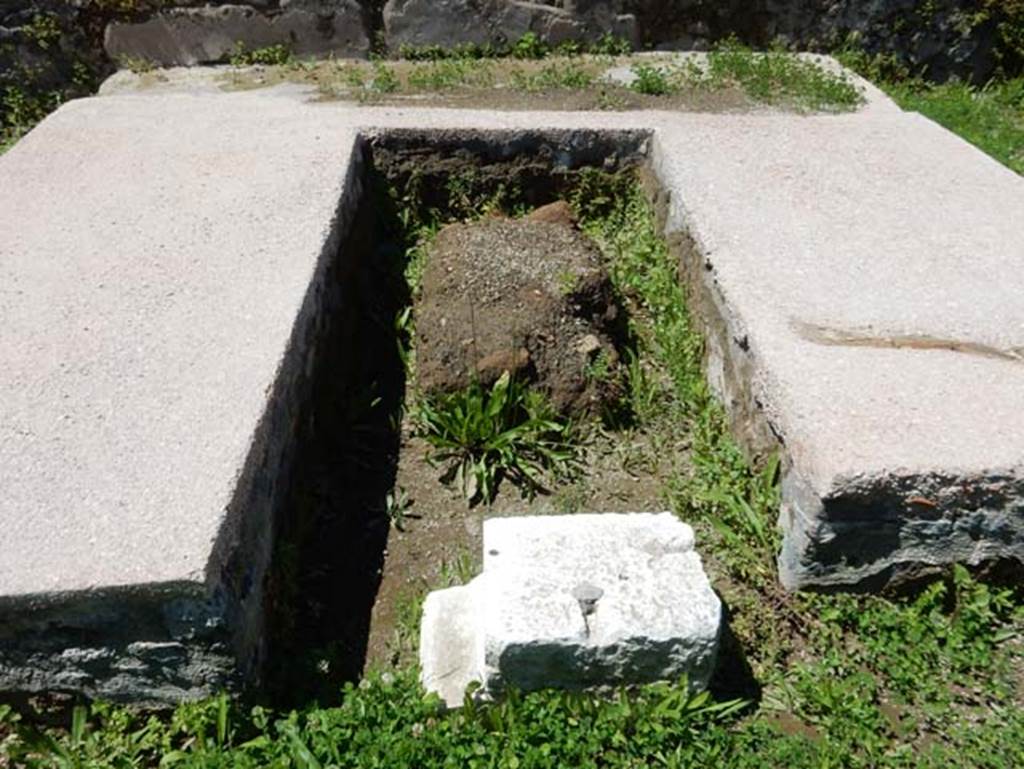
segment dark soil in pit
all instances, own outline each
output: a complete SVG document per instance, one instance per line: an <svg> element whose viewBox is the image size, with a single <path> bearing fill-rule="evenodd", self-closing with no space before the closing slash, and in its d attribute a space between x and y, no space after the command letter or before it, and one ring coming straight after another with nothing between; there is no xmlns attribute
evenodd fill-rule
<svg viewBox="0 0 1024 769"><path fill-rule="evenodd" d="M561 199L592 199L614 180L631 182L645 133L515 135L500 143L486 136L423 136L415 132L395 132L367 146L366 194L329 280L328 327L315 368L316 384L279 528L273 579L267 587L272 618L266 689L273 703L290 707L314 698L324 704L338 699L343 682L357 680L369 670L416 663L421 602L429 591L468 581L479 571L482 522L492 516L664 510L665 481L682 470L689 454L670 424L605 430L597 413L576 414L579 473L560 484L547 479L547 493L528 499L507 479L501 482L492 503L470 507L457 487L442 483L444 468L431 465L428 443L415 435L412 413L422 390L418 378L424 363L423 350L416 349L409 383L401 352L411 341L399 320L412 306L416 330L425 311L410 296L406 263L430 222L459 221L428 258L443 264L445 238L451 238L447 255L455 260L437 281L467 276L465 239L479 238L487 268L472 294L486 304L468 318L470 326L481 321L496 334L509 332L513 316L535 373L562 371L557 364L572 360L573 376L562 375L568 402L588 403L595 390L582 372L600 351L614 362L626 318L605 272L603 255L573 224ZM550 292L541 312L523 305L511 315L487 303L534 290ZM534 212L531 218L479 217L480 209ZM555 323L550 340L531 338L544 320ZM582 336L598 339L590 354L581 352ZM457 282L447 288L455 299L469 294ZM508 265L527 266L513 277ZM467 358L479 375L478 357Z"/></svg>
<svg viewBox="0 0 1024 769"><path fill-rule="evenodd" d="M517 220L501 216L489 216L474 222L448 225L437 236L429 252L420 297L415 306L417 345L417 380L424 394L462 390L475 380L487 386L507 371L544 393L558 411L565 413L597 412L620 398L619 353L625 334L613 288L598 248L575 227L569 205L558 201Z"/></svg>
<svg viewBox="0 0 1024 769"><path fill-rule="evenodd" d="M595 335L614 362L626 340L626 317L608 280L603 255L575 226L568 205L551 199L572 189L570 175L554 175L543 154L523 155L511 161L467 169L462 156L436 157L428 153L396 157L375 149L391 171L405 189L417 184L428 207L444 203L430 198L453 173L473 179L485 189L497 189L517 182L531 212L518 220L495 215L442 230L428 253L420 297L415 304L415 381L407 392L407 408L431 376L452 377L452 371L433 372L424 333L430 323L440 329L440 317L458 320L464 331L447 336L447 352L461 378L448 386L467 382L466 375L500 376L500 364L482 371L477 363L495 351L526 348L535 381L546 360L571 362L578 386L589 358L580 352L580 336ZM407 415L402 425L399 460L391 508L391 525L366 647L366 671L416 664L418 656L418 625L422 600L430 591L468 582L480 572L483 520L497 516L649 511L667 509L664 491L668 479L685 471L689 459L687 439L669 424L653 424L644 429L605 430L596 414L579 416L580 473L574 479L548 487L549 493L527 498L506 479L491 504L470 507L457 486L442 483L444 468L430 463L430 445L415 433L414 421ZM550 346L537 333L546 323L557 323ZM564 401L570 405L583 391L568 386ZM541 302L533 291L549 294ZM558 400L557 386L548 392Z"/></svg>

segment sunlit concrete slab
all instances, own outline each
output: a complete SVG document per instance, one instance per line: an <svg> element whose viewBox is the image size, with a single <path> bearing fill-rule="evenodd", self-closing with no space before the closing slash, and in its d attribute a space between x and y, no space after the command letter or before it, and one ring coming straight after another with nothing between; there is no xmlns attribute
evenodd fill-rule
<svg viewBox="0 0 1024 769"><path fill-rule="evenodd" d="M270 516L279 498L306 387L323 265L336 251L342 202L351 179L352 132L332 126L326 115L275 98L259 101L257 112L172 97L160 105L93 100L69 103L0 160L0 465L0 687L14 690L69 689L117 699L160 701L210 693L260 668L262 651L262 590L271 544Z"/></svg>

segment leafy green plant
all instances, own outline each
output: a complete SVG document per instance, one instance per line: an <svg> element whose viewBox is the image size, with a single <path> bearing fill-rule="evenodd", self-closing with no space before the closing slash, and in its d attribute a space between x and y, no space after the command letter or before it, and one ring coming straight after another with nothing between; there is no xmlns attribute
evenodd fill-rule
<svg viewBox="0 0 1024 769"><path fill-rule="evenodd" d="M488 42L481 44L469 43L461 44L451 47L446 47L438 45L429 45L421 46L410 44L403 44L399 47L398 58L410 61L438 61L451 59L466 60L477 60L497 58L509 55L508 48Z"/></svg>
<svg viewBox="0 0 1024 769"><path fill-rule="evenodd" d="M62 33L60 18L56 14L50 13L34 14L30 23L23 28L22 34L42 50L47 50L59 43Z"/></svg>
<svg viewBox="0 0 1024 769"><path fill-rule="evenodd" d="M619 37L610 32L606 32L596 41L589 46L589 52L598 55L608 55L613 56L629 54L632 50L632 45L627 39Z"/></svg>
<svg viewBox="0 0 1024 769"><path fill-rule="evenodd" d="M452 51L439 45L430 45L420 46L408 43L404 43L399 46L398 57L401 59L411 61L435 61L447 58L452 55Z"/></svg>
<svg viewBox="0 0 1024 769"><path fill-rule="evenodd" d="M511 85L518 90L530 92L536 92L559 89L582 90L592 85L594 81L594 75L586 67L567 59L546 64L537 72L512 71Z"/></svg>
<svg viewBox="0 0 1024 769"><path fill-rule="evenodd" d="M386 494L385 505L385 511L393 527L399 531L404 531L405 527L408 510L412 505L412 501L409 497L405 489L401 487L397 487Z"/></svg>
<svg viewBox="0 0 1024 769"><path fill-rule="evenodd" d="M630 85L631 89L642 94L657 96L665 95L673 91L674 87L665 69L646 63L641 62L634 65L631 69L634 79Z"/></svg>
<svg viewBox="0 0 1024 769"><path fill-rule="evenodd" d="M589 43L576 39L566 39L553 46L546 43L535 33L530 31L511 44L499 45L489 42L481 44L461 44L450 47L435 45L420 46L411 44L402 44L398 50L398 58L410 61L438 61L451 59L472 60L503 58L507 57L536 60L551 56L572 57L590 54L615 56L631 53L632 47L629 41L608 32L593 42Z"/></svg>
<svg viewBox="0 0 1024 769"><path fill-rule="evenodd" d="M254 49L249 49L242 41L237 42L229 59L230 65L238 67L242 66L261 65L268 66L289 64L292 60L292 54L290 48L283 44L272 45Z"/></svg>
<svg viewBox="0 0 1024 769"><path fill-rule="evenodd" d="M401 84L392 68L382 61L375 61L373 64L373 74L370 84L370 89L377 93L384 94L393 93L399 90Z"/></svg>
<svg viewBox="0 0 1024 769"><path fill-rule="evenodd" d="M631 413L641 424L654 422L661 414L660 403L662 390L644 365L640 355L636 351L627 348L625 352L626 374L626 382L628 389L628 403Z"/></svg>
<svg viewBox="0 0 1024 769"><path fill-rule="evenodd" d="M832 109L853 109L863 103L863 96L857 88L845 75L828 71L816 62L793 55L778 45L765 52L755 52L731 38L724 41L708 54L706 74L696 85L707 87L737 86L755 100L767 103L789 103L800 108L811 110Z"/></svg>
<svg viewBox="0 0 1024 769"><path fill-rule="evenodd" d="M439 575L443 586L448 587L468 584L477 574L479 569L471 554L464 549L460 549L452 557L443 559L441 563Z"/></svg>
<svg viewBox="0 0 1024 769"><path fill-rule="evenodd" d="M572 425L554 414L543 397L506 372L489 389L475 381L464 391L421 398L414 413L419 432L433 448L431 460L446 465L443 480L455 483L469 502L491 502L503 477L508 478L530 496L546 490L545 475L566 476L574 470L576 452L572 440Z"/></svg>
<svg viewBox="0 0 1024 769"><path fill-rule="evenodd" d="M612 358L606 350L601 349L596 356L589 360L584 370L584 375L587 380L597 382L601 382L608 381L612 375L614 368Z"/></svg>
<svg viewBox="0 0 1024 769"><path fill-rule="evenodd" d="M654 215L641 190L627 177L583 176L572 199L585 229L602 248L608 260L611 279L624 300L640 310L633 317L633 334L667 381L667 389L658 388L636 360L628 361L631 409L645 424L664 418L685 427L690 436L691 465L688 471L673 476L665 491L674 509L685 519L704 526L716 555L739 577L765 584L774 582L774 557L779 544L774 522L778 508L778 460L770 459L760 468L751 467L731 436L724 412L709 390L703 371L703 341L688 312L686 298L675 259L656 230Z"/></svg>
<svg viewBox="0 0 1024 769"><path fill-rule="evenodd" d="M156 65L151 61L142 57L125 55L118 58L117 63L119 68L127 70L137 74L143 74L151 71L155 69Z"/></svg>
<svg viewBox="0 0 1024 769"><path fill-rule="evenodd" d="M510 54L513 58L524 59L543 59L548 53L550 48L536 33L529 31L513 44L510 50Z"/></svg>
<svg viewBox="0 0 1024 769"><path fill-rule="evenodd" d="M366 85L368 74L363 66L357 65L345 64L339 66L338 73L340 81L350 88L363 89Z"/></svg>

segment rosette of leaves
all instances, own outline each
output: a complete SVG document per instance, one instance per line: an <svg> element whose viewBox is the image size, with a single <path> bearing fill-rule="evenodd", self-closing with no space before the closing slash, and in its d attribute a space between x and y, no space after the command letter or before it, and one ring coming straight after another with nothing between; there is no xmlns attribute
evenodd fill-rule
<svg viewBox="0 0 1024 769"><path fill-rule="evenodd" d="M489 387L475 382L462 391L425 397L418 404L415 416L418 433L433 447L428 460L444 467L441 481L458 486L470 504L493 501L500 481L505 477L531 498L538 492L547 492L547 480L571 476L577 470L577 451L573 443L573 423L560 418L542 395L506 372Z"/></svg>

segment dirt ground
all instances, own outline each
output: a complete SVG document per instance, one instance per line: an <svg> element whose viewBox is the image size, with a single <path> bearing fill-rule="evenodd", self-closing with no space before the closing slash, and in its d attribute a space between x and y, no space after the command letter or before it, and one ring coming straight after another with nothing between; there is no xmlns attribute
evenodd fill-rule
<svg viewBox="0 0 1024 769"><path fill-rule="evenodd" d="M767 109L737 87L684 88L660 95L642 93L602 77L609 68L629 67L634 57L582 57L533 61L503 59L457 62L388 61L381 65L390 74L384 89L374 83L379 72L365 62L318 62L232 68L217 78L220 87L229 90L247 90L288 83L314 87L323 101L353 101L368 105L397 105L431 107L516 110L609 111L658 110L714 112L745 112ZM158 87L170 77L158 70L141 74L142 87ZM566 72L581 74L577 83ZM644 62L659 63L648 57Z"/></svg>
<svg viewBox="0 0 1024 769"><path fill-rule="evenodd" d="M474 380L487 387L506 371L543 393L557 411L568 414L599 412L622 397L620 351L624 343L625 332L610 279L597 246L574 226L568 204L560 200L518 219L493 214L473 222L447 225L431 243L415 308L417 362L416 373L419 388L425 395L463 390Z"/></svg>

